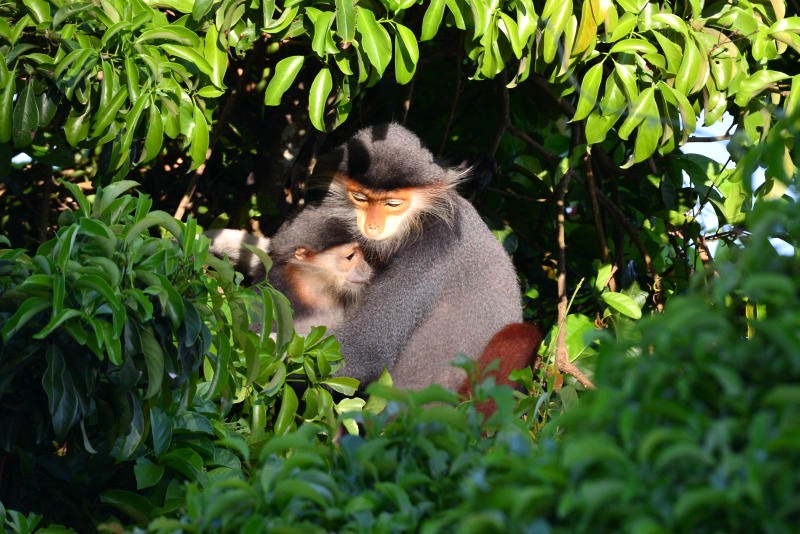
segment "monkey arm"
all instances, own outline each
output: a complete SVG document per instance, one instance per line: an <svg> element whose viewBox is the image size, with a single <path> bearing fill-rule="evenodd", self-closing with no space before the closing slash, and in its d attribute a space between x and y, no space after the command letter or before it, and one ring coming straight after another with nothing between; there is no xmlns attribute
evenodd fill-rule
<svg viewBox="0 0 800 534"><path fill-rule="evenodd" d="M423 236L396 254L383 271L377 273L373 281L366 290L361 305L347 316L345 321L333 332L342 345L345 366L337 373L356 378L365 384L378 378L385 367L391 370L400 354L417 328L435 307L446 284L450 263L446 260L456 240L451 229L442 223L425 229Z"/></svg>

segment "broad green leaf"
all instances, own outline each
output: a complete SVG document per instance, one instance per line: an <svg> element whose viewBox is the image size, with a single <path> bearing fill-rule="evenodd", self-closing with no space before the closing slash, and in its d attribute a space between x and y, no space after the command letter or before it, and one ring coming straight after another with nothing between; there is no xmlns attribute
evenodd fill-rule
<svg viewBox="0 0 800 534"><path fill-rule="evenodd" d="M558 50L558 44L561 37L572 14L572 2L560 0L546 0L542 15L542 19L545 25L544 32L542 54L542 58L547 64L552 63Z"/></svg>
<svg viewBox="0 0 800 534"><path fill-rule="evenodd" d="M284 435L291 431L294 427L294 422L299 404L297 396L290 384L285 384L283 390L280 406L274 427L274 434L277 436Z"/></svg>
<svg viewBox="0 0 800 534"><path fill-rule="evenodd" d="M627 117L621 126L618 132L619 137L626 140L637 126L650 115L655 107L656 117L658 115L654 97L654 88L651 86L642 91L631 105Z"/></svg>
<svg viewBox="0 0 800 534"><path fill-rule="evenodd" d="M108 185L104 187L99 187L92 208L92 216L98 218L102 216L111 204L123 194L131 189L140 185L139 182L132 180L122 180Z"/></svg>
<svg viewBox="0 0 800 534"><path fill-rule="evenodd" d="M789 78L788 74L778 71L764 70L760 70L741 82L735 97L735 103L739 106L744 107L757 95L779 81Z"/></svg>
<svg viewBox="0 0 800 534"><path fill-rule="evenodd" d="M351 0L335 0L335 6L336 32L342 39L343 44L352 42L355 37L356 21L356 10L367 9L364 7L356 7L356 3Z"/></svg>
<svg viewBox="0 0 800 534"><path fill-rule="evenodd" d="M498 28L501 30L508 40L516 58L519 59L522 57L523 49L525 43L522 43L519 38L519 30L517 26L516 21L506 14L501 12L499 15L499 19L497 22Z"/></svg>
<svg viewBox="0 0 800 534"><path fill-rule="evenodd" d="M161 346L155 336L149 325L140 332L141 336L141 343L143 356L146 364L147 374L147 390L144 396L145 399L149 399L160 392L164 375L164 364L165 356Z"/></svg>
<svg viewBox="0 0 800 534"><path fill-rule="evenodd" d="M145 457L143 456L137 459L134 466L134 470L137 486L139 490L151 487L157 484L162 478L166 469L163 465L154 463Z"/></svg>
<svg viewBox="0 0 800 534"><path fill-rule="evenodd" d="M592 110L596 108L598 103L597 98L600 84L602 80L603 68L603 62L595 64L587 71L582 80L580 86L580 94L573 121L580 121L587 117Z"/></svg>
<svg viewBox="0 0 800 534"><path fill-rule="evenodd" d="M276 33L281 32L291 25L297 15L299 10L298 6L286 7L279 18L270 21L263 30L268 33ZM245 6L241 6L243 10Z"/></svg>
<svg viewBox="0 0 800 534"><path fill-rule="evenodd" d="M675 89L686 96L696 91L698 79L702 77L701 72L705 63L707 70L707 59L702 57L699 49L692 38L686 39L681 63L675 78Z"/></svg>
<svg viewBox="0 0 800 534"><path fill-rule="evenodd" d="M193 5L191 11L192 19L199 22L203 19L210 10L214 3L214 0L194 0ZM210 25L209 32L213 29L216 33L216 28L214 25Z"/></svg>
<svg viewBox="0 0 800 534"><path fill-rule="evenodd" d="M357 390L360 382L356 379L348 377L333 377L322 381L322 383L328 385L331 389L348 396L354 395Z"/></svg>
<svg viewBox="0 0 800 534"><path fill-rule="evenodd" d="M172 440L173 432L172 420L169 415L165 413L157 407L153 407L150 411L150 424L153 447L153 452L156 457L159 457L169 449Z"/></svg>
<svg viewBox="0 0 800 534"><path fill-rule="evenodd" d="M332 86L332 79L331 74L328 68L322 68L313 81L311 85L309 96L309 117L314 127L321 131L326 131L324 116L327 102Z"/></svg>
<svg viewBox="0 0 800 534"><path fill-rule="evenodd" d="M602 292L608 284L611 279L613 272L613 264L604 264L598 269L598 273L595 282L595 288L598 292Z"/></svg>
<svg viewBox="0 0 800 534"><path fill-rule="evenodd" d="M290 56L279 61L275 68L275 72L269 82L265 92L265 105L278 106L280 103L282 95L286 92L294 81L304 62L304 56Z"/></svg>
<svg viewBox="0 0 800 534"><path fill-rule="evenodd" d="M335 43L332 38L330 30L334 19L334 13L323 11L318 16L314 24L314 32L312 42L312 50L321 58L325 58L330 51L335 48Z"/></svg>
<svg viewBox="0 0 800 534"><path fill-rule="evenodd" d="M108 282L99 276L94 274L83 274L74 281L73 285L74 289L79 290L81 289L95 293L102 298L98 300L104 305L99 308L108 307L112 317L113 334L119 339L126 319L126 311L119 294L110 286Z"/></svg>
<svg viewBox="0 0 800 534"><path fill-rule="evenodd" d="M117 116L124 102L127 100L128 94L127 88L121 86L111 98L107 106L99 108L93 120L93 127L91 133L91 137L99 137L114 120Z"/></svg>
<svg viewBox="0 0 800 534"><path fill-rule="evenodd" d="M627 38L629 39L624 39L617 42L610 48L610 53L624 53L655 54L659 50L650 42L640 38Z"/></svg>
<svg viewBox="0 0 800 534"><path fill-rule="evenodd" d="M436 35L441 24L445 5L445 0L431 0L430 4L427 8L423 17L420 41L426 41L431 39Z"/></svg>
<svg viewBox="0 0 800 534"><path fill-rule="evenodd" d="M182 59L186 61L191 65L195 66L198 70L213 79L214 74L212 68L206 59L198 52L196 48L168 43L163 43L159 47L171 55Z"/></svg>
<svg viewBox="0 0 800 534"><path fill-rule="evenodd" d="M696 118L694 109L686 96L679 92L662 81L658 81L658 87L663 97L666 101L675 105L679 112L681 117L682 124L681 126L685 136L694 132L696 128Z"/></svg>
<svg viewBox="0 0 800 534"><path fill-rule="evenodd" d="M16 70L13 69L4 76L6 76L2 86L2 91L0 94L0 143L7 143L12 139L13 111L13 100L16 90L15 84L16 80Z"/></svg>
<svg viewBox="0 0 800 534"><path fill-rule="evenodd" d="M192 132L189 153L192 159L192 164L191 169L195 169L205 162L207 157L207 153L209 146L209 128L202 110L198 107L194 107L194 118L195 126Z"/></svg>
<svg viewBox="0 0 800 534"><path fill-rule="evenodd" d="M32 143L39 125L39 115L38 102L34 90L34 85L33 80L29 80L19 95L13 113L13 122L12 137L15 148L26 148Z"/></svg>
<svg viewBox="0 0 800 534"><path fill-rule="evenodd" d="M99 496L102 503L121 511L136 523L142 525L146 525L149 519L153 506L145 497L130 491L119 489L112 489L101 492Z"/></svg>
<svg viewBox="0 0 800 534"><path fill-rule="evenodd" d="M50 7L50 2L43 0L23 0L23 3L34 18L37 23L41 24L51 20Z"/></svg>
<svg viewBox="0 0 800 534"><path fill-rule="evenodd" d="M395 76L398 83L402 85L408 83L414 76L419 58L419 50L417 40L411 29L398 23L394 25L396 30L395 37Z"/></svg>
<svg viewBox="0 0 800 534"><path fill-rule="evenodd" d="M64 133L68 143L74 147L86 139L89 135L91 120L91 105L87 105L83 112L73 108L70 112L64 125Z"/></svg>
<svg viewBox="0 0 800 534"><path fill-rule="evenodd" d="M163 123L161 113L151 100L151 103L148 112L147 128L144 145L144 150L140 159L139 163L143 163L152 160L158 155L161 150L163 142Z"/></svg>
<svg viewBox="0 0 800 534"><path fill-rule="evenodd" d="M361 36L360 43L371 63L376 69L379 76L381 77L392 56L392 45L390 36L384 27L376 20L373 12L363 7L358 7L356 13L357 28Z"/></svg>
<svg viewBox="0 0 800 534"><path fill-rule="evenodd" d="M5 321L0 331L2 335L4 342L6 342L29 321L39 313L51 307L52 303L51 298L39 297L29 297L19 306L11 317Z"/></svg>
<svg viewBox="0 0 800 534"><path fill-rule="evenodd" d="M56 344L51 344L47 347L45 356L47 363L42 379L42 386L48 398L48 410L50 414L54 432L56 439L63 440L71 428L80 418L80 404L77 391L70 371L59 348Z"/></svg>
<svg viewBox="0 0 800 534"><path fill-rule="evenodd" d="M169 25L149 29L142 32L136 40L139 43L145 43L151 41L169 42L194 48L196 50L200 49L202 44L199 36L191 30L185 27L177 25Z"/></svg>
<svg viewBox="0 0 800 534"><path fill-rule="evenodd" d="M71 319L83 316L81 311L73 309L65 309L52 316L50 322L38 332L32 336L35 339L44 339L63 324Z"/></svg>
<svg viewBox="0 0 800 534"><path fill-rule="evenodd" d="M642 315L641 309L639 307L633 299L627 295L609 291L601 294L602 300L610 307L626 316L636 320L641 319Z"/></svg>
<svg viewBox="0 0 800 534"><path fill-rule="evenodd" d="M211 25L206 33L205 40L204 55L206 60L211 68L210 78L215 87L221 89L225 89L225 72L228 68L228 54L226 54L224 49L220 47L219 40L219 33L215 25Z"/></svg>

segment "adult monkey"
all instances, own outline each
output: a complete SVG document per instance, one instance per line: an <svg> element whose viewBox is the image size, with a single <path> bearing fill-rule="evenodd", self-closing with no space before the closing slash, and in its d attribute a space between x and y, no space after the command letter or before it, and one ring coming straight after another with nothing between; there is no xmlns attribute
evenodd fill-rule
<svg viewBox="0 0 800 534"><path fill-rule="evenodd" d="M368 382L377 378L385 367L393 371L394 383L401 387L421 387L435 382L454 389L464 380L463 372L449 364L459 351L477 359L493 334L507 324L521 322L521 298L516 273L506 253L472 206L455 191L465 172L441 165L413 132L395 123L364 128L321 160L315 174L329 182L329 194L321 206L335 212L337 218L346 218L370 261L376 265L375 277L363 294L362 304L333 332L342 344L345 366L339 373Z"/></svg>
<svg viewBox="0 0 800 534"><path fill-rule="evenodd" d="M301 335L308 333L312 326L325 326L330 329L341 321L348 307L355 305L372 276L373 270L366 261L359 245L354 242L342 222L332 219L318 208L307 208L286 221L271 239L261 238L240 230L213 230L205 233L211 240L210 251L217 256L227 256L254 284L265 279L264 265L243 244L248 244L266 251L274 262L268 276L270 283L290 300L295 314L294 329Z"/></svg>

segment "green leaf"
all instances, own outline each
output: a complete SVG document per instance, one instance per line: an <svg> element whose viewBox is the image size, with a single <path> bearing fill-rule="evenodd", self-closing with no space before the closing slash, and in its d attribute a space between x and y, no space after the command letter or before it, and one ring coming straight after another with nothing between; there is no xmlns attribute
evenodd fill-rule
<svg viewBox="0 0 800 534"><path fill-rule="evenodd" d="M432 39L437 33L442 21L445 4L445 0L431 0L430 4L425 12L423 17L420 41L426 41Z"/></svg>
<svg viewBox="0 0 800 534"><path fill-rule="evenodd" d="M48 399L48 408L56 439L61 440L65 438L72 426L80 420L80 405L77 391L74 384L73 379L60 350L55 343L47 346L46 355L47 366L42 377L42 385Z"/></svg>
<svg viewBox="0 0 800 534"><path fill-rule="evenodd" d="M93 120L94 125L91 134L92 137L99 137L114 120L117 116L123 104L127 100L128 94L128 90L124 87L120 87L110 99L107 106L99 108Z"/></svg>
<svg viewBox="0 0 800 534"><path fill-rule="evenodd" d="M692 39L686 39L682 60L675 78L675 89L679 92L687 96L695 91L696 84L701 68L703 60L699 49Z"/></svg>
<svg viewBox="0 0 800 534"><path fill-rule="evenodd" d="M346 377L332 377L321 382L332 389L344 395L349 396L354 395L357 390L360 383L357 379Z"/></svg>
<svg viewBox="0 0 800 534"><path fill-rule="evenodd" d="M636 99L632 104L627 117L621 126L618 133L619 137L626 140L637 126L655 110L657 117L658 115L657 108L655 103L654 94L654 89L652 86L645 89Z"/></svg>
<svg viewBox="0 0 800 534"><path fill-rule="evenodd" d="M148 112L147 128L144 145L144 150L138 163L144 163L152 160L160 153L163 142L163 125L161 113L153 101L151 101Z"/></svg>
<svg viewBox="0 0 800 534"><path fill-rule="evenodd" d="M15 148L26 148L32 143L39 125L39 113L38 102L34 90L34 82L30 78L28 82L24 87L18 97L13 114L13 125L12 136Z"/></svg>
<svg viewBox="0 0 800 534"><path fill-rule="evenodd" d="M564 31L569 20L572 14L572 2L560 0L546 0L541 19L545 22L542 52L542 59L548 64L553 62L557 53L559 40Z"/></svg>
<svg viewBox="0 0 800 534"><path fill-rule="evenodd" d="M195 126L192 132L189 153L192 159L192 164L191 169L197 169L201 164L205 163L209 146L209 128L202 110L197 105L194 109L194 120Z"/></svg>
<svg viewBox="0 0 800 534"><path fill-rule="evenodd" d="M210 10L214 3L214 0L194 0L191 12L193 20L199 22L203 19ZM213 28L216 32L216 28L213 24L209 27L209 31Z"/></svg>
<svg viewBox="0 0 800 534"><path fill-rule="evenodd" d="M630 38L626 39L623 39L615 43L611 48L609 52L612 53L627 53L650 54L654 54L658 52L657 48L653 44L646 40L639 38Z"/></svg>
<svg viewBox="0 0 800 534"><path fill-rule="evenodd" d="M376 20L373 12L363 7L359 6L356 12L357 28L361 36L360 43L371 63L376 69L379 76L381 77L391 58L392 54L392 45L390 36L384 27Z"/></svg>
<svg viewBox="0 0 800 534"><path fill-rule="evenodd" d="M0 143L6 143L10 141L12 137L12 126L13 100L16 90L16 70L12 69L11 71L6 73L5 78L0 95Z"/></svg>
<svg viewBox="0 0 800 534"><path fill-rule="evenodd" d="M45 0L23 0L23 3L34 18L36 22L40 24L51 20L50 9L50 3Z"/></svg>
<svg viewBox="0 0 800 534"><path fill-rule="evenodd" d="M151 487L157 484L162 478L166 468L162 465L154 463L145 457L142 456L137 459L134 468L134 473L136 478L137 488L139 490Z"/></svg>
<svg viewBox="0 0 800 534"><path fill-rule="evenodd" d="M286 92L294 81L304 62L304 56L290 56L279 61L275 68L275 72L268 84L265 93L265 97L264 104L270 106L277 106L280 104L282 95Z"/></svg>
<svg viewBox="0 0 800 534"><path fill-rule="evenodd" d="M408 28L396 22L395 27L395 75L397 82L402 85L408 83L413 77L415 73L419 58L419 50L417 41L413 32Z"/></svg>
<svg viewBox="0 0 800 534"><path fill-rule="evenodd" d="M735 103L739 106L745 107L754 97L777 82L789 78L788 74L778 71L764 70L760 70L741 82L735 97Z"/></svg>
<svg viewBox="0 0 800 534"><path fill-rule="evenodd" d="M641 319L642 313L640 308L632 298L624 294L609 291L601 294L601 298L610 307L626 316L636 320Z"/></svg>
<svg viewBox="0 0 800 534"><path fill-rule="evenodd" d="M336 26L337 34L342 38L342 42L346 44L352 42L355 36L356 18L356 3L351 0L335 0L335 8Z"/></svg>
<svg viewBox="0 0 800 534"><path fill-rule="evenodd" d="M30 320L39 313L51 307L51 298L39 297L29 297L19 306L15 312L3 325L0 329L4 342L6 342Z"/></svg>
<svg viewBox="0 0 800 534"><path fill-rule="evenodd" d="M91 103L81 112L77 109L73 108L70 112L64 125L64 132L68 143L74 147L79 145L82 141L86 140L89 134L91 123Z"/></svg>
<svg viewBox="0 0 800 534"><path fill-rule="evenodd" d="M202 44L199 36L191 30L185 27L176 25L170 25L149 29L144 31L138 36L137 43L145 43L151 41L162 41L170 42L194 48L196 50L202 48Z"/></svg>
<svg viewBox="0 0 800 534"><path fill-rule="evenodd" d="M597 97L603 72L603 62L594 65L587 71L582 80L580 86L580 94L573 121L580 121L587 117L589 114L598 104Z"/></svg>
<svg viewBox="0 0 800 534"><path fill-rule="evenodd" d="M613 264L604 264L598 269L598 273L595 282L595 288L598 292L602 292L606 287L611 279L613 272Z"/></svg>
<svg viewBox="0 0 800 534"><path fill-rule="evenodd" d="M309 97L309 117L314 127L323 132L326 131L324 116L328 97L332 87L332 77L329 69L325 67L319 71L311 85Z"/></svg>
<svg viewBox="0 0 800 534"><path fill-rule="evenodd" d="M149 399L160 392L164 375L164 364L165 356L161 346L149 325L140 331L141 337L141 343L143 356L146 364L147 372L147 390L144 396L145 399Z"/></svg>
<svg viewBox="0 0 800 534"><path fill-rule="evenodd" d="M136 493L119 489L113 489L102 492L99 496L101 502L119 510L128 516L136 523L143 526L147 525L150 514L153 509L153 505L144 497Z"/></svg>
<svg viewBox="0 0 800 534"><path fill-rule="evenodd" d="M191 65L197 68L199 71L213 79L214 73L211 66L201 54L194 48L187 46L178 45L167 43L163 43L159 47L169 54L184 60Z"/></svg>
<svg viewBox="0 0 800 534"><path fill-rule="evenodd" d="M169 449L172 440L173 432L172 418L157 407L153 407L150 411L150 420L151 434L153 446L153 452L158 458Z"/></svg>
<svg viewBox="0 0 800 534"><path fill-rule="evenodd" d="M208 27L205 37L204 56L210 67L210 78L215 87L221 89L225 89L224 80L224 76L227 70L228 62L228 58L224 49L220 48L219 41L219 34L217 29L213 24ZM210 7L211 1L206 0ZM196 2L195 7L201 2Z"/></svg>
<svg viewBox="0 0 800 534"><path fill-rule="evenodd" d="M274 433L277 436L284 435L291 431L294 427L294 421L299 403L297 396L292 387L287 383L283 389L280 408L275 422Z"/></svg>

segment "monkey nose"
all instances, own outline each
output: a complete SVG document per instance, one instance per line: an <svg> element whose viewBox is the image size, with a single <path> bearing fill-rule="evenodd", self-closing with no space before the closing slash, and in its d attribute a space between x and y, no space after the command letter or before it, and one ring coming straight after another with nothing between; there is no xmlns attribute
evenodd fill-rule
<svg viewBox="0 0 800 534"><path fill-rule="evenodd" d="M378 225L367 225L365 229L367 236L372 237L376 237L381 234L382 228L382 227Z"/></svg>

